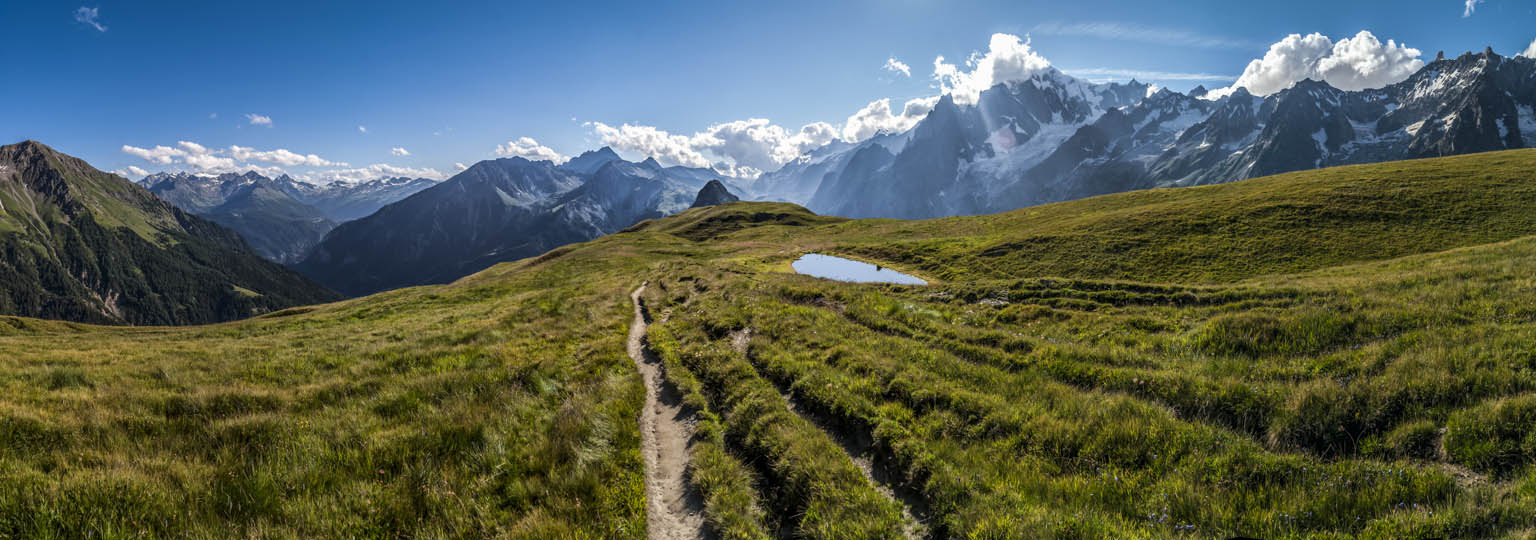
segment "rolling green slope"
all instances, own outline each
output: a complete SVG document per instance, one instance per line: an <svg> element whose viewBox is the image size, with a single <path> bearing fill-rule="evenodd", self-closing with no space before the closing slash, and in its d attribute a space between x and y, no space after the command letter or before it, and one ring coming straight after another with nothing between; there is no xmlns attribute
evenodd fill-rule
<svg viewBox="0 0 1536 540"><path fill-rule="evenodd" d="M908 222L865 220L850 223L826 234L829 247L896 263L946 279L1004 278L1035 275L1153 281L1226 282L1264 274L1300 272L1328 266L1506 240L1536 232L1536 150L1517 150L1455 157L1314 170L1210 186L1130 192L1023 209L1002 214Z"/></svg>
<svg viewBox="0 0 1536 540"><path fill-rule="evenodd" d="M646 279L652 343L699 428L688 457L709 525L723 537L891 538L911 529L939 538L1531 538L1536 524L1536 228L1528 214L1533 152L1521 151L1293 174L1212 187L1122 194L996 215L915 222L827 218L784 204L729 203L642 223L622 233L491 268L450 285L419 287L200 328L118 328L0 317L0 537L387 537L638 538L646 519L637 417L646 393L624 350L629 292ZM926 287L840 284L788 272L787 262L810 250L851 254L937 280Z"/></svg>
<svg viewBox="0 0 1536 540"><path fill-rule="evenodd" d="M0 147L0 277L0 313L101 323L160 324L198 324L242 318L290 306L336 299L337 295L283 267L261 259L235 233L177 209L138 186L32 141Z"/></svg>

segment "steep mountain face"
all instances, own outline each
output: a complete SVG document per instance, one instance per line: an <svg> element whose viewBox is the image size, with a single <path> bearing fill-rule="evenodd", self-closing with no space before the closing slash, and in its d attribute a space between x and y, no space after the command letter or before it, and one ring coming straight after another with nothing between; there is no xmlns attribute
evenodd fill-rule
<svg viewBox="0 0 1536 540"><path fill-rule="evenodd" d="M1049 68L1025 80L999 85L981 93L975 105L958 105L947 95L941 98L930 113L904 136L866 141L842 151L846 158L827 156L818 161L831 166L805 169L804 173L789 178L782 174L768 175L771 183L759 181L760 191L775 192L774 185L799 187L815 183L816 188L809 200L795 201L791 191L777 192L793 202L805 202L813 211L849 217L892 217L914 219L985 212L992 207L991 201L1018 173L1038 164L1082 127L1100 117L1107 109L1135 104L1146 96L1147 86L1142 83L1091 85Z"/></svg>
<svg viewBox="0 0 1536 540"><path fill-rule="evenodd" d="M181 210L123 178L96 170L82 160L61 154L35 141L0 147L0 276L0 313L108 324L202 324L242 318L295 305L322 302L340 298L329 290L281 266L261 259L235 232Z"/></svg>
<svg viewBox="0 0 1536 540"><path fill-rule="evenodd" d="M591 175L608 163L614 161L620 161L621 157L609 147L605 146L598 150L585 152L561 165L560 169L579 175Z"/></svg>
<svg viewBox="0 0 1536 540"><path fill-rule="evenodd" d="M209 219L240 233L258 253L276 262L287 264L299 262L336 225L317 208L304 204L269 183L263 182L249 185L235 192L222 204L201 214Z"/></svg>
<svg viewBox="0 0 1536 540"><path fill-rule="evenodd" d="M284 264L298 263L337 223L357 219L437 183L425 178L386 178L363 182L336 182L320 185L297 181L286 175L273 179L251 171L243 174L230 173L214 176L204 176L185 173L161 173L148 176L138 183L164 199L185 210L210 219L239 233L263 256Z"/></svg>
<svg viewBox="0 0 1536 540"><path fill-rule="evenodd" d="M1501 57L1489 51L1431 63L1407 80L1381 89L1352 92L1309 80L1262 99L1242 90L1211 101L1202 87L1187 94L1160 91L1148 94L1146 85L1092 85L1052 70L984 91L976 105L958 105L946 97L895 146L886 141L831 147L764 176L751 186L754 198L805 203L813 211L851 217L921 218L996 212L1032 205L1143 188L1209 184L1314 168L1527 147L1536 140L1536 59Z"/></svg>
<svg viewBox="0 0 1536 540"><path fill-rule="evenodd" d="M739 197L733 194L720 181L714 180L707 183L699 192L691 206L693 208L711 206L740 201Z"/></svg>
<svg viewBox="0 0 1536 540"><path fill-rule="evenodd" d="M559 246L613 233L640 221L685 210L694 199L693 173L660 167L653 161L637 164L612 157L593 168L594 161L580 157L561 166L515 158L480 162L445 182L385 207L371 216L339 226L296 268L317 280L352 296L398 287L448 282L498 263L537 255Z"/></svg>

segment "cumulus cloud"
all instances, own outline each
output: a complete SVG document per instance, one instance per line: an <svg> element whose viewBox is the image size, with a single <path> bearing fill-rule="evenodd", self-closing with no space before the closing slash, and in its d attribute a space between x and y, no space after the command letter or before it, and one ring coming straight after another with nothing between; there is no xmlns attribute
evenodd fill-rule
<svg viewBox="0 0 1536 540"><path fill-rule="evenodd" d="M1533 41L1528 48L1520 55L1529 58L1536 58L1536 41Z"/></svg>
<svg viewBox="0 0 1536 540"><path fill-rule="evenodd" d="M456 171L463 171L468 169L468 166L460 162L455 162L454 165Z"/></svg>
<svg viewBox="0 0 1536 540"><path fill-rule="evenodd" d="M643 154L667 166L677 165L700 168L711 168L724 175L751 179L768 170L773 170L813 149L823 146L838 138L839 128L824 122L809 123L795 131L773 124L767 119L753 118L712 125L692 135L677 135L654 127L625 124L616 127L598 122L585 123L596 134L603 144L618 150Z"/></svg>
<svg viewBox="0 0 1536 540"><path fill-rule="evenodd" d="M284 170L277 166L334 167L347 167L347 163L328 160L313 154L301 154L282 148L269 151L260 151L250 147L232 145L226 149L213 149L192 141L178 141L175 147L159 145L147 149L123 144L121 151L158 165L181 165L196 172L213 174L253 170L269 176L285 174ZM257 163L274 164L270 166L262 166Z"/></svg>
<svg viewBox="0 0 1536 540"><path fill-rule="evenodd" d="M535 139L525 136L498 146L494 151L496 155L510 157L520 157L533 161L547 160L559 164L569 160L570 158L561 154L550 148L539 144Z"/></svg>
<svg viewBox="0 0 1536 540"><path fill-rule="evenodd" d="M175 163L175 157L186 155L184 151L160 145L153 148L143 148L126 145L122 145L121 151L128 154L133 155L150 162L163 165Z"/></svg>
<svg viewBox="0 0 1536 540"><path fill-rule="evenodd" d="M251 125L257 125L272 126L272 120L270 117L251 113L245 115Z"/></svg>
<svg viewBox="0 0 1536 540"><path fill-rule="evenodd" d="M1424 65L1420 51L1389 40L1384 44L1368 31L1362 31L1353 37L1334 42L1319 32L1307 35L1293 34L1272 45L1263 58L1253 60L1232 86L1214 91L1206 97L1214 99L1231 94L1236 88L1245 87L1253 94L1263 96L1283 90L1304 79L1322 80L1340 89L1357 90L1382 87L1405 79Z"/></svg>
<svg viewBox="0 0 1536 540"><path fill-rule="evenodd" d="M251 160L278 164L286 166L303 166L316 167L337 166L344 167L349 165L344 162L334 162L320 157L314 154L303 155L281 148L270 151L258 151L253 148L233 145L229 149L229 153L236 159L243 161Z"/></svg>
<svg viewBox="0 0 1536 540"><path fill-rule="evenodd" d="M323 171L315 175L318 180L324 182L331 182L335 181L350 182L368 181L381 178L392 177L428 178L438 180L446 178L441 172L430 168L419 168L399 167L386 164L373 164L366 167L347 169L338 169Z"/></svg>
<svg viewBox="0 0 1536 540"><path fill-rule="evenodd" d="M151 174L146 170L136 166L128 166L127 168L111 171L114 173L124 177L130 178L137 177L142 178Z"/></svg>
<svg viewBox="0 0 1536 540"><path fill-rule="evenodd" d="M636 152L656 159L665 165L678 165L690 167L710 167L713 163L701 153L693 148L689 136L674 135L654 127L625 124L615 127L599 122L591 122L586 124L599 138L603 144L620 151Z"/></svg>
<svg viewBox="0 0 1536 540"><path fill-rule="evenodd" d="M772 123L768 119L755 118L713 125L691 138L695 148L728 160L732 165L749 167L758 171L771 170L797 158L810 150L821 147L837 138L838 133L836 128L824 122L818 122L805 125L797 133Z"/></svg>
<svg viewBox="0 0 1536 540"><path fill-rule="evenodd" d="M392 147L391 150L391 154L395 156L409 156L411 153L402 147Z"/></svg>
<svg viewBox="0 0 1536 540"><path fill-rule="evenodd" d="M100 32L105 32L109 29L99 21L99 8L86 7L82 6L77 9L74 14L75 21L88 26L92 27Z"/></svg>
<svg viewBox="0 0 1536 540"><path fill-rule="evenodd" d="M357 128L360 133L364 133L365 134L368 132L366 127L363 125L359 125Z"/></svg>
<svg viewBox="0 0 1536 540"><path fill-rule="evenodd" d="M1475 13L1477 4L1483 4L1485 0L1465 0L1463 18L1471 17Z"/></svg>
<svg viewBox="0 0 1536 540"><path fill-rule="evenodd" d="M883 98L872 102L849 117L843 125L840 138L847 142L854 143L866 140L879 134L901 132L911 128L929 113L937 102L939 96L920 98L907 101L900 115L893 114L889 99Z"/></svg>
<svg viewBox="0 0 1536 540"><path fill-rule="evenodd" d="M883 67L885 70L901 74L908 77L911 77L910 66L891 56L886 62Z"/></svg>
<svg viewBox="0 0 1536 540"><path fill-rule="evenodd" d="M942 55L934 59L934 76L943 92L951 95L957 104L975 104L981 92L999 84L1022 80L1051 67L1050 62L1032 50L1029 41L1010 34L996 33L991 36L988 51L984 53L973 53L965 63L965 69L946 62Z"/></svg>

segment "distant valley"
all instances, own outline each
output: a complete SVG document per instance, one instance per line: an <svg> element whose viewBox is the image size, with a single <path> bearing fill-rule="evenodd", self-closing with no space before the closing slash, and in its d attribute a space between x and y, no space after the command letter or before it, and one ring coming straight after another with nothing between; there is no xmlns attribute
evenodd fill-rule
<svg viewBox="0 0 1536 540"><path fill-rule="evenodd" d="M200 215L239 232L265 257L284 264L298 262L337 224L367 216L385 205L402 199L438 183L426 178L384 178L363 182L336 182L320 185L297 181L285 175L270 179L253 171L242 174L228 173L215 176L184 173L160 173L144 177L139 184L186 211Z"/></svg>

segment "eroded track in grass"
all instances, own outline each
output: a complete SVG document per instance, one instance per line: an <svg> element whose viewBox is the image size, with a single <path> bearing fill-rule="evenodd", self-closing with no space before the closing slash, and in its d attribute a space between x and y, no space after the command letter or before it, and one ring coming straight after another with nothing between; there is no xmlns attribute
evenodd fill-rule
<svg viewBox="0 0 1536 540"><path fill-rule="evenodd" d="M883 496L900 505L902 511L904 536L909 540L920 540L932 537L932 531L928 525L928 508L920 496L901 485L897 473L877 463L873 441L868 434L832 428L830 420L799 406L792 392L780 387L780 393L785 400L787 408L828 435L829 439L841 447L872 487ZM732 348L744 357L749 358L749 348L753 331L749 327L731 333L730 340Z"/></svg>
<svg viewBox="0 0 1536 540"><path fill-rule="evenodd" d="M672 540L712 538L704 524L703 499L688 483L686 476L694 428L691 416L682 406L681 397L675 388L665 379L661 361L646 347L645 338L649 323L642 299L647 284L643 284L630 295L635 314L630 328L627 349L646 385L646 403L641 415L642 452L646 467L647 528L648 538Z"/></svg>

